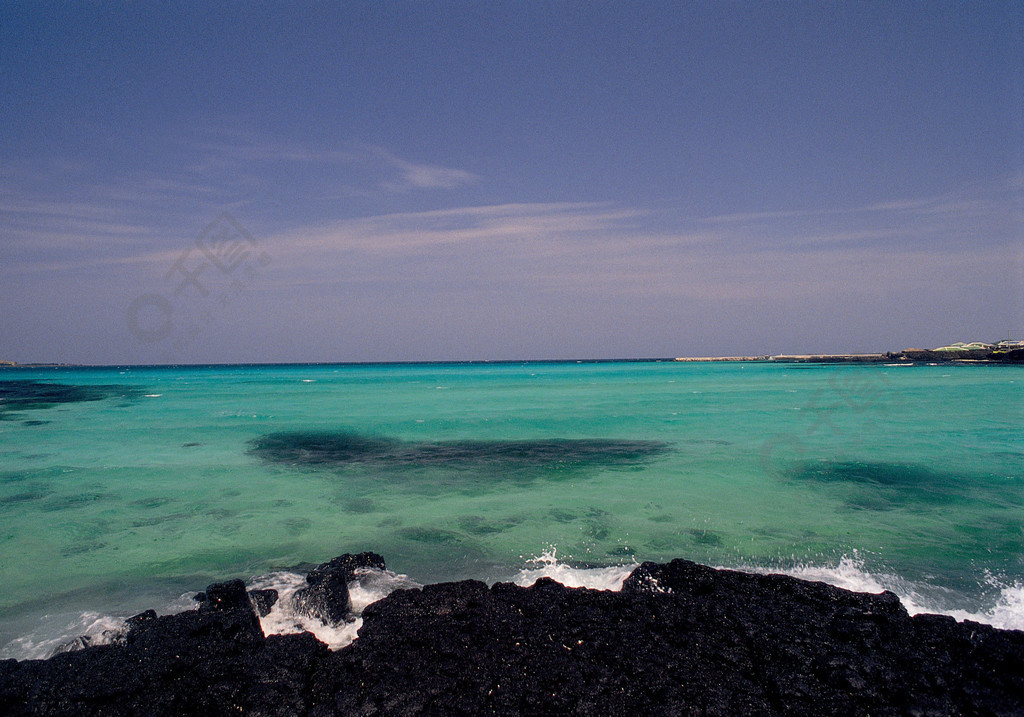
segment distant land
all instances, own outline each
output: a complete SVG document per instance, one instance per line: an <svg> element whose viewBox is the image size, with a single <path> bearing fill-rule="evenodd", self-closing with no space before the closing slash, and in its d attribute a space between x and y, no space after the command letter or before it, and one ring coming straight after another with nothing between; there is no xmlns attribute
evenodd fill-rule
<svg viewBox="0 0 1024 717"><path fill-rule="evenodd" d="M583 359L587 362L646 361L705 362L767 362L790 363L884 363L949 362L1024 363L1024 341L1014 340L1003 340L995 343L977 342L960 342L932 349L907 348L897 352L844 354L792 354L737 356L703 356L664 358ZM72 367L77 364L39 363L23 364L7 360L0 360L0 367L32 368ZM470 363L520 363L523 359L504 360L437 361L363 362L356 363ZM534 362L569 362L576 359L552 360L525 359ZM274 365L299 365L290 363ZM322 364L327 362L312 362Z"/></svg>
<svg viewBox="0 0 1024 717"><path fill-rule="evenodd" d="M978 362L1001 363L1024 363L1024 341L1005 340L995 343L973 342L968 343L960 342L933 349L908 348L897 352L858 354L810 354L715 357L677 357L675 361L688 362L717 361L764 361L786 363L871 363L932 362Z"/></svg>

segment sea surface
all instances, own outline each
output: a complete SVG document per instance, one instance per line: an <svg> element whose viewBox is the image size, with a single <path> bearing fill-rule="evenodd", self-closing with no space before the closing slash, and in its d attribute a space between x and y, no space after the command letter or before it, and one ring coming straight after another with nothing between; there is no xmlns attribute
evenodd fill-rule
<svg viewBox="0 0 1024 717"><path fill-rule="evenodd" d="M368 578L353 595L357 608L397 587L464 578L529 582L545 574L571 584L615 589L638 562L680 557L715 566L787 573L859 590L896 592L911 612L940 612L1024 630L1024 366L732 363L627 361L439 364L0 368L0 658L45 657L83 633L100 643L130 615L152 607L162 614L192 607L191 596L211 582L237 577L287 593L301 584L302 571L342 553L372 550L386 557L389 572ZM263 621L266 632L313 628L281 608ZM335 647L352 640L358 625L317 626Z"/></svg>

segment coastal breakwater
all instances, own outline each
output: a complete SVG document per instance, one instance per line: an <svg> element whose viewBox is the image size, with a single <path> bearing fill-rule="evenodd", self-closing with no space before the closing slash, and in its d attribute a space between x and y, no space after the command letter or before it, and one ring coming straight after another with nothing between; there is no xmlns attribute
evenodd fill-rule
<svg viewBox="0 0 1024 717"><path fill-rule="evenodd" d="M308 632L265 636L259 620L281 599L292 600L296 609L329 622L354 622L352 603L361 583L386 569L381 555L343 555L308 572L304 588L285 598L270 590L248 590L240 579L216 584L197 596L198 609L158 618L151 610L128 620L125 631L106 644L59 654L45 661L0 661L0 713L7 714L549 714L863 715L870 714L1024 714L1024 634L938 615L909 616L895 595L854 593L817 582L715 569L683 560L638 565L618 591L569 588L543 577L529 587L469 580L398 590L363 609L357 640L334 652Z"/></svg>

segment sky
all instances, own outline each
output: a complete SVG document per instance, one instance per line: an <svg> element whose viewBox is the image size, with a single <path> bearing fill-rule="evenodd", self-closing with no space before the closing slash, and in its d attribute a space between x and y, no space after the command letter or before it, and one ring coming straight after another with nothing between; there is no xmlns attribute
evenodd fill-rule
<svg viewBox="0 0 1024 717"><path fill-rule="evenodd" d="M98 364L563 359L888 351L974 340L1024 339L1024 2L1010 2L295 2L0 2L0 360Z"/></svg>

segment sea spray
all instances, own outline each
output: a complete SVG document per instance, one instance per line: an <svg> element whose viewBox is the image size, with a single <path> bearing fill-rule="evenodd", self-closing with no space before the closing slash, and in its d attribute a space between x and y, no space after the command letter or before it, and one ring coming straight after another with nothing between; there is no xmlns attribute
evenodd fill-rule
<svg viewBox="0 0 1024 717"><path fill-rule="evenodd" d="M557 560L557 547L550 547L540 555L529 559L524 567L519 571L514 580L517 585L528 587L541 578L550 578L567 587L617 591L621 590L623 582L636 567L637 563L633 563L600 567L573 567L571 564Z"/></svg>
<svg viewBox="0 0 1024 717"><path fill-rule="evenodd" d="M820 564L802 563L787 567L770 567L746 565L731 568L716 566L721 570L729 569L764 574L778 573L805 580L822 582L854 592L879 593L887 590L895 593L910 615L929 613L949 615L960 621L970 620L1003 629L1024 630L1024 585L1018 582L1006 586L991 574L984 579L996 597L970 610L950 605L949 591L941 587L909 581L893 574L870 572L855 550L852 555L844 555L834 564ZM616 591L621 590L623 582L638 565L634 562L598 567L578 567L557 558L557 547L551 546L538 556L530 558L513 580L517 585L528 586L544 576L566 586ZM962 603L966 597L957 594L956 599Z"/></svg>
<svg viewBox="0 0 1024 717"><path fill-rule="evenodd" d="M336 650L353 643L362 624L361 614L367 606L385 597L395 590L423 587L407 576L388 571L369 568L359 568L354 571L356 579L348 583L352 619L333 624L328 624L317 618L302 613L296 610L294 598L296 592L307 586L305 576L287 571L276 572L256 578L250 582L250 589L257 590L272 589L278 591L278 599L267 614L260 619L261 627L265 635L310 632L331 649Z"/></svg>
<svg viewBox="0 0 1024 717"><path fill-rule="evenodd" d="M1003 629L1024 630L1024 585L1018 582L1007 585L988 573L982 581L988 588L987 593L996 595L994 599L973 600L978 606L972 610L953 606L969 599L948 589L923 582L910 581L894 574L869 571L863 559L854 551L853 555L843 555L836 564L820 564L801 563L787 567L773 568L757 566L742 566L736 569L763 574L774 573L784 574L804 580L824 582L853 592L880 593L887 590L896 594L910 615L925 614L942 614L951 616L959 621L970 620Z"/></svg>
<svg viewBox="0 0 1024 717"><path fill-rule="evenodd" d="M0 650L0 658L29 659L44 659L58 653L80 649L89 646L109 644L120 639L124 635L125 619L89 611L74 617L50 620L45 618L42 625L32 632L14 639Z"/></svg>
<svg viewBox="0 0 1024 717"><path fill-rule="evenodd" d="M873 593L894 592L911 615L926 613L950 615L959 621L970 620L1003 629L1024 630L1024 585L1018 582L1007 585L990 575L984 579L993 598L971 609L949 606L948 591L935 586L908 581L892 574L870 572L859 554L854 553L829 564L802 563L785 567L744 566L729 568L718 566L717 570L738 570L762 574L783 574L803 580L823 582L854 592ZM276 589L279 598L260 622L264 635L310 632L332 650L341 649L357 639L365 608L399 589L417 589L424 586L407 575L371 568L360 568L353 571L356 579L348 583L352 619L332 625L296 611L293 595L307 585L305 575L289 571L277 571L252 578L247 585L250 590ZM124 637L125 617L86 612L78 616L52 616L33 632L10 641L0 652L0 658L44 659L60 652L116 642ZM606 566L575 565L571 558L559 559L557 546L550 546L537 555L526 560L511 581L522 587L529 587L541 578L549 578L567 587L619 592L625 580L639 565L635 562L610 564ZM194 608L193 593L188 593L165 605L159 614L171 614Z"/></svg>

